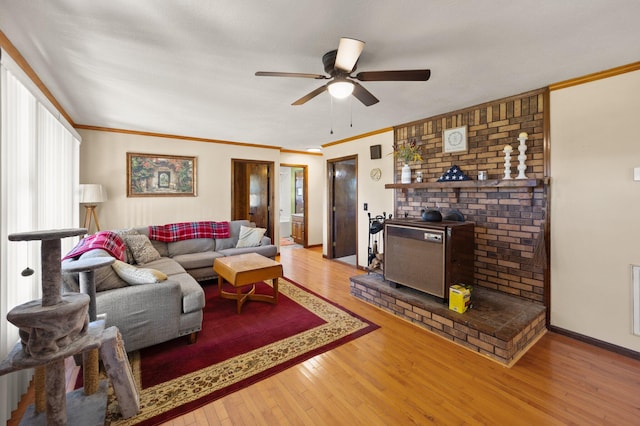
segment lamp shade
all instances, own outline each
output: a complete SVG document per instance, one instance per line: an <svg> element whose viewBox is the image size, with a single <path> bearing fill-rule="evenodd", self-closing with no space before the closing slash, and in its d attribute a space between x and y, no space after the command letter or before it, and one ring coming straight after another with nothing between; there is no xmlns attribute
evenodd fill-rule
<svg viewBox="0 0 640 426"><path fill-rule="evenodd" d="M353 93L354 87L353 83L343 80L336 80L328 84L328 90L332 97L339 99L343 99L347 97Z"/></svg>
<svg viewBox="0 0 640 426"><path fill-rule="evenodd" d="M101 184L80 184L80 195L79 199L80 203L89 204L95 204L103 202L107 200L107 195L105 190Z"/></svg>

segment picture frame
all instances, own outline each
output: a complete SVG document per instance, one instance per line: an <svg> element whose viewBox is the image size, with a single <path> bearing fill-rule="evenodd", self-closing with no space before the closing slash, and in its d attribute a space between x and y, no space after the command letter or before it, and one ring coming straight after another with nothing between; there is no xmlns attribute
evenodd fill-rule
<svg viewBox="0 0 640 426"><path fill-rule="evenodd" d="M136 153L127 153L127 197L154 197L197 196L197 160L195 156L185 156Z"/></svg>
<svg viewBox="0 0 640 426"><path fill-rule="evenodd" d="M443 130L443 152L446 153L463 152L468 150L467 137L467 126L462 126L454 128L450 129Z"/></svg>

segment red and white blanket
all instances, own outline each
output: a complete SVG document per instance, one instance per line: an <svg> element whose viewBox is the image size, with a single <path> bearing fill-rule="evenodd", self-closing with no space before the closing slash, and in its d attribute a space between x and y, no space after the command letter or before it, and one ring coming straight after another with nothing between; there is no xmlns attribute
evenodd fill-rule
<svg viewBox="0 0 640 426"><path fill-rule="evenodd" d="M79 241L77 245L66 255L61 259L64 260L78 257L84 253L96 249L102 249L108 252L110 255L119 260L124 261L124 255L126 246L124 240L116 233L109 231L101 231L86 237Z"/></svg>
<svg viewBox="0 0 640 426"><path fill-rule="evenodd" d="M200 221L202 222L185 222L154 226L149 226L149 239L165 242L172 242L191 239L202 238L215 238L217 239L230 237L230 226L229 222Z"/></svg>

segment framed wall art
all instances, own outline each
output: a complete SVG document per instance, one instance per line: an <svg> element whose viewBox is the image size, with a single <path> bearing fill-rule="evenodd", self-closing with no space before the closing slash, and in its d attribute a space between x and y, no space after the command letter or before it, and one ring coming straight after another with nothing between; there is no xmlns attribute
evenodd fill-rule
<svg viewBox="0 0 640 426"><path fill-rule="evenodd" d="M449 153L467 151L467 126L457 127L458 128L447 129L443 131L443 153Z"/></svg>
<svg viewBox="0 0 640 426"><path fill-rule="evenodd" d="M127 197L197 196L196 183L197 170L196 157L153 154L127 153Z"/></svg>

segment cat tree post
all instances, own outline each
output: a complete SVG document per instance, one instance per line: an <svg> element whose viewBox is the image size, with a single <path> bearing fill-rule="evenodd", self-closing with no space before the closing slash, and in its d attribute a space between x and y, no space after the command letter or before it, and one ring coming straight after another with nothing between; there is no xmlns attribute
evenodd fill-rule
<svg viewBox="0 0 640 426"><path fill-rule="evenodd" d="M64 229L60 230L29 232L9 235L9 241L41 241L41 276L42 298L15 307L7 315L7 320L18 327L21 343L9 355L8 359L0 363L0 374L24 368L36 368L40 370L37 375L40 379L44 365L44 385L46 392L46 420L48 425L62 425L67 424L64 358L74 353L86 345L98 347L100 342L92 342L87 333L89 296L82 294L61 295L61 238L83 235L87 231L83 229ZM36 394L36 400L42 399ZM40 403L37 409L42 408Z"/></svg>
<svg viewBox="0 0 640 426"><path fill-rule="evenodd" d="M111 257L101 257L78 260L69 263L64 266L63 271L67 273L79 272L79 282L80 292L88 295L90 299L88 313L90 322L97 321L95 270L109 266L115 262L115 259ZM99 387L99 352L97 348L83 353L83 378L84 390L86 395L91 395L98 391Z"/></svg>
<svg viewBox="0 0 640 426"><path fill-rule="evenodd" d="M98 358L102 357L107 373L113 386L124 419L139 413L140 403L123 342L116 327L104 328L104 319L97 319L95 303L94 270L112 264L114 259L89 259L71 262L64 271L75 270L81 273L81 287L86 293L72 293L62 294L61 263L61 238L84 235L87 229L64 229L62 230L40 231L8 235L10 241L42 240L41 253L41 280L43 297L15 307L7 315L7 320L19 328L20 339L5 359L0 361L0 375L27 368L36 368L36 402L33 409L29 407L22 420L26 424L42 424L42 416L46 417L46 425L89 424L103 424L105 419L107 398L107 380L97 381ZM96 394L82 397L82 390L66 394L64 359L81 353L86 355L85 370L91 372L89 391ZM43 381L46 403L42 404L43 394ZM94 321L89 323L90 315Z"/></svg>

